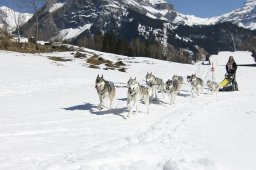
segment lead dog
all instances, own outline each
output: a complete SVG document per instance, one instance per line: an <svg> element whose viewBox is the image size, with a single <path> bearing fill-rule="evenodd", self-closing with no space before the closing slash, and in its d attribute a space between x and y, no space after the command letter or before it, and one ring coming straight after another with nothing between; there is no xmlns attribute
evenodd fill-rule
<svg viewBox="0 0 256 170"><path fill-rule="evenodd" d="M131 114L134 110L136 107L136 114L138 110L138 105L141 99L143 98L144 100L144 102L147 107L147 112L149 115L149 107L150 101L152 94L152 89L149 87L147 87L140 85L136 79L137 78L133 79L131 77L127 83L128 89L127 105L129 112L127 116L129 118Z"/></svg>
<svg viewBox="0 0 256 170"><path fill-rule="evenodd" d="M182 86L182 82L181 84L177 79L171 80L169 79L166 83L165 85L167 94L168 94L170 100L170 104L174 104L174 101L178 93L179 93Z"/></svg>
<svg viewBox="0 0 256 170"><path fill-rule="evenodd" d="M146 84L150 87L152 88L155 100L157 97L157 90L160 90L162 92L163 96L164 99L164 93L165 87L164 87L165 85L162 79L156 77L151 73L147 73L146 76Z"/></svg>
<svg viewBox="0 0 256 170"><path fill-rule="evenodd" d="M219 85L217 82L212 81L208 80L207 82L207 86L208 86L211 92L210 94L213 94L215 91L216 95L219 91L220 86Z"/></svg>
<svg viewBox="0 0 256 170"><path fill-rule="evenodd" d="M99 110L100 108L100 110L104 107L105 107L103 103L104 103L104 99L107 98L110 100L110 108L112 108L112 103L115 96L115 92L116 92L114 84L112 82L104 80L103 75L101 77L98 75L96 79L95 86L95 87L97 91L97 93L99 97L100 103L98 107Z"/></svg>
<svg viewBox="0 0 256 170"><path fill-rule="evenodd" d="M191 84L192 88L191 90L192 96L193 97L195 97L194 90L199 97L200 92L201 94L203 90L203 80L201 78L197 77L193 74L191 76L187 76L187 81Z"/></svg>

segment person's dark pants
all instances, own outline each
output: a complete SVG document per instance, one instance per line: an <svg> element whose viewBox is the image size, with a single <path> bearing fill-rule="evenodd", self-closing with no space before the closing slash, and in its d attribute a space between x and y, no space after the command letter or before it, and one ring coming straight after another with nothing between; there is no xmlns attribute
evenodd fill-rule
<svg viewBox="0 0 256 170"><path fill-rule="evenodd" d="M233 76L232 85L234 85L234 90L238 90L238 85L236 79L236 73L233 73Z"/></svg>

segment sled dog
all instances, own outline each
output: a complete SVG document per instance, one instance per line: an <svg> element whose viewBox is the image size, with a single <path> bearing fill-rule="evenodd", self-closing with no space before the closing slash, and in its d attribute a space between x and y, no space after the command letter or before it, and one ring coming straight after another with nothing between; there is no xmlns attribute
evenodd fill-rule
<svg viewBox="0 0 256 170"><path fill-rule="evenodd" d="M195 97L194 90L199 97L200 92L201 94L203 90L203 81L202 79L197 77L193 74L191 76L187 76L187 81L191 84L192 88L191 91L192 97Z"/></svg>
<svg viewBox="0 0 256 170"><path fill-rule="evenodd" d="M220 86L219 85L217 82L212 81L208 80L207 83L208 88L210 89L212 95L215 91L216 95L219 91Z"/></svg>
<svg viewBox="0 0 256 170"><path fill-rule="evenodd" d="M182 84L183 83L180 83L177 79L171 80L169 79L166 83L165 85L167 94L168 94L170 100L170 104L174 104L174 101L177 95L180 91Z"/></svg>
<svg viewBox="0 0 256 170"><path fill-rule="evenodd" d="M149 87L147 87L140 85L136 79L136 78L134 79L130 78L127 83L128 89L127 105L129 112L127 116L128 117L130 117L131 113L133 113L133 112L136 107L136 114L138 110L137 108L139 103L142 98L144 99L144 102L147 107L147 112L149 115L149 109L150 101L152 94L152 89Z"/></svg>
<svg viewBox="0 0 256 170"><path fill-rule="evenodd" d="M97 91L98 97L99 95L100 104L98 105L98 109L100 109L100 111L103 107L107 107L102 103L104 103L104 99L107 98L110 100L110 108L112 108L112 103L115 96L115 92L116 92L114 84L112 82L104 80L103 75L101 77L98 75L96 79L95 86L95 87Z"/></svg>
<svg viewBox="0 0 256 170"><path fill-rule="evenodd" d="M151 73L147 73L146 76L146 84L150 87L152 88L154 97L156 100L157 96L157 90L160 90L162 92L163 96L164 99L165 86L164 88L165 85L163 80L154 76L152 73L151 71Z"/></svg>
<svg viewBox="0 0 256 170"><path fill-rule="evenodd" d="M183 77L182 76L174 75L173 74L172 81L176 80L181 84L183 84Z"/></svg>

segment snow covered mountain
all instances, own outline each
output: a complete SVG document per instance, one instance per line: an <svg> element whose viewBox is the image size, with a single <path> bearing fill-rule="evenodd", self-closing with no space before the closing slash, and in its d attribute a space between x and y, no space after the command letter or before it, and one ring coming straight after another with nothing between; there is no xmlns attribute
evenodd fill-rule
<svg viewBox="0 0 256 170"><path fill-rule="evenodd" d="M242 7L232 11L232 12L225 14L219 17L217 17L218 22L231 22L243 27L254 30L256 30L256 0L247 0Z"/></svg>
<svg viewBox="0 0 256 170"><path fill-rule="evenodd" d="M39 27L40 27L39 38L45 40L66 41L70 43L98 50L115 53L133 56L148 56L156 58L168 59L173 60L173 55L177 56L175 61L182 57L185 50L192 55L186 57L189 61L198 59L195 58L203 59L207 53L216 53L220 50L232 50L237 49L244 40L249 37L253 37L255 33L239 28L232 24L214 25L203 27L186 27L192 24L194 20L198 20L197 18L191 19L191 16L187 16L177 13L173 6L164 0L89 0L85 1L69 0L48 0L45 6L40 10ZM35 16L20 29L25 36L32 36L35 32ZM190 21L190 24L185 24L178 22L181 17L185 20ZM206 24L209 22L201 18L201 22ZM214 36L219 40L214 39L210 40ZM215 32L213 36L208 34Z"/></svg>
<svg viewBox="0 0 256 170"><path fill-rule="evenodd" d="M174 23L188 25L190 26L195 25L212 25L217 23L230 22L239 26L242 27L253 30L256 30L256 0L247 0L243 5L242 7L234 10L228 13L223 15L210 18L201 18L191 15L184 15L178 12L177 11L177 16L173 21Z"/></svg>
<svg viewBox="0 0 256 170"><path fill-rule="evenodd" d="M15 23L21 23L18 25L22 25L28 21L32 16L32 14L28 13L20 13L13 10L5 6L1 6L3 7L0 7L0 28L1 28L9 32L11 32L15 30L17 26ZM16 17L16 22L15 20Z"/></svg>

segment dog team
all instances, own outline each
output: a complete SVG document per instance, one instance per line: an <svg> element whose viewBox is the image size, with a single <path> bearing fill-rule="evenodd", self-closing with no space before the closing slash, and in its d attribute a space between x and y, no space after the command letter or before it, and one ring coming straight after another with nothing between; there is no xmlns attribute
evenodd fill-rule
<svg viewBox="0 0 256 170"><path fill-rule="evenodd" d="M164 93L166 92L169 98L170 104L174 104L175 99L177 95L180 91L183 84L184 84L183 77L181 76L174 75L171 80L169 79L165 84L162 79L155 76L151 73L146 73L146 86L140 85L136 78L130 78L127 83L128 90L127 99L127 106L129 111L127 117L128 119L135 110L135 115L138 111L138 104L142 98L147 108L147 112L149 115L149 106L152 100L157 100L157 91L161 91L164 99ZM105 99L109 99L110 103L109 108L112 108L112 103L116 92L115 87L113 83L104 79L103 75L101 76L98 75L96 79L95 86L97 93L99 97L100 103L97 108L100 110L107 107L103 104ZM187 80L191 87L191 91L192 97L198 96L202 92L204 83L202 79L198 77L194 74L190 75L192 76L187 76ZM211 92L211 94L219 92L219 83L208 80L206 83Z"/></svg>

